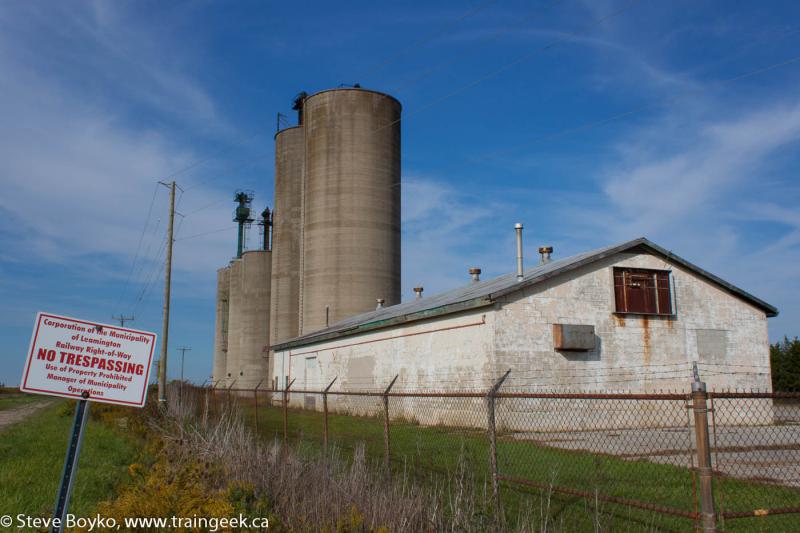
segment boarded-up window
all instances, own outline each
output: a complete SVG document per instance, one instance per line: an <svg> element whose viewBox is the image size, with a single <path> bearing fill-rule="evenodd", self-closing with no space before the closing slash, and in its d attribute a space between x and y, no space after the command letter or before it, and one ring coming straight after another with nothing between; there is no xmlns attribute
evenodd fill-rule
<svg viewBox="0 0 800 533"><path fill-rule="evenodd" d="M670 286L670 275L669 271L623 268L614 268L614 283L616 307L616 311L622 313L631 313L669 315L673 314Z"/></svg>
<svg viewBox="0 0 800 533"><path fill-rule="evenodd" d="M728 339L728 331L724 330L702 329L696 330L696 340L698 356L700 361L708 363L721 364L727 363Z"/></svg>

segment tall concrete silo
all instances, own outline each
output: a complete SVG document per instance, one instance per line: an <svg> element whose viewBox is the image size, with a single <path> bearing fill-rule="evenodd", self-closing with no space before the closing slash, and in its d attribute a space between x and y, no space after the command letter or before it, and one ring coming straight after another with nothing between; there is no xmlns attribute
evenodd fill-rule
<svg viewBox="0 0 800 533"><path fill-rule="evenodd" d="M240 332L237 380L236 388L252 389L262 382L267 386L270 379L268 366L270 317L271 252L266 250L244 251L241 260L240 272L242 287L241 312L238 317Z"/></svg>
<svg viewBox="0 0 800 533"><path fill-rule="evenodd" d="M217 277L216 309L215 326L214 354L212 376L212 385L219 387L225 386L227 372L226 368L229 313L230 271L229 267L225 267L218 270Z"/></svg>
<svg viewBox="0 0 800 533"><path fill-rule="evenodd" d="M240 368L241 343L244 321L244 305L242 275L242 259L238 258L231 262L229 269L229 311L227 352L225 378L225 386L229 387L235 382L236 388L240 386L239 376Z"/></svg>
<svg viewBox="0 0 800 533"><path fill-rule="evenodd" d="M279 131L275 137L275 187L273 219L273 237L270 332L270 340L272 344L295 337L299 334L300 264L300 240L302 209L302 191L305 156L305 134L302 126L296 126Z"/></svg>
<svg viewBox="0 0 800 533"><path fill-rule="evenodd" d="M400 303L400 219L401 215L400 164L400 126L401 104L391 96L358 88L325 90L306 98L303 105L303 129L305 133L305 171L301 241L302 255L301 261L300 332L305 333L320 329L331 323L375 308L376 299L383 298L387 306Z"/></svg>

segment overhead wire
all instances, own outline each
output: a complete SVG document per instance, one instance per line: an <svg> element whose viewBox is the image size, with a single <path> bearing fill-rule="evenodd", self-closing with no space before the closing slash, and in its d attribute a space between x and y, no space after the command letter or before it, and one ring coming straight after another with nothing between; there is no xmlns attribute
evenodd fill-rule
<svg viewBox="0 0 800 533"><path fill-rule="evenodd" d="M472 50L467 49L449 59L439 63L422 71L419 75L401 84L395 86L393 90L396 92L400 92L430 76L430 75L456 63L463 58L471 54ZM536 10L520 21L514 26L510 26L495 32L481 41L482 46L495 41L502 36L516 29L542 13L544 11L562 3L566 0L553 0L542 6L537 6Z"/></svg>
<svg viewBox="0 0 800 533"><path fill-rule="evenodd" d="M534 138L514 147L506 148L491 153L484 157L490 157L513 152L520 149L537 143L580 131L586 130L613 122L662 105L685 98L695 94L705 92L722 87L735 82L762 74L800 62L800 54L788 59L717 82L713 82L705 87L696 89L680 95L672 95L610 116L603 119L588 122L559 130Z"/></svg>
<svg viewBox="0 0 800 533"><path fill-rule="evenodd" d="M477 6L470 9L466 12L449 22L442 27L414 42L393 55L362 72L362 76L366 78L388 66L411 51L424 45L444 34L453 26L467 18L479 12L498 0L486 0Z"/></svg>
<svg viewBox="0 0 800 533"><path fill-rule="evenodd" d="M179 239L175 239L176 242L183 241L200 237L217 233L234 229L236 229L236 225L209 231L184 237Z"/></svg>
<svg viewBox="0 0 800 533"><path fill-rule="evenodd" d="M234 172L241 169L245 168L254 164L261 159L273 153L272 149L270 151L262 153L232 168L228 169L228 172ZM216 176L210 176L200 180L186 187L185 191L189 191L199 186L219 178Z"/></svg>
<svg viewBox="0 0 800 533"><path fill-rule="evenodd" d="M529 60L539 54L547 52L561 44L581 35L610 20L621 15L643 0L632 0L622 7L598 18L586 25L581 29L569 32L541 47L531 51L504 65L432 101L406 114L406 118L399 118L376 128L373 133L392 126L400 122L429 109L490 79L510 69L519 64Z"/></svg>
<svg viewBox="0 0 800 533"><path fill-rule="evenodd" d="M168 237L166 235L162 242L156 262L157 267L154 272L149 283L146 286L141 296L137 302L137 308L140 303L148 301L147 299L157 282L165 271L166 265L164 262L160 261L161 256L165 254ZM181 216L173 235L173 243L178 239L185 217L181 215Z"/></svg>
<svg viewBox="0 0 800 533"><path fill-rule="evenodd" d="M158 190L158 183L156 182L143 228L139 238L136 250L131 266L116 303L116 306L120 306L119 305L126 295L129 284L137 263L143 240L149 224Z"/></svg>
<svg viewBox="0 0 800 533"><path fill-rule="evenodd" d="M165 263L161 259L166 250L167 238L165 236L154 260L153 266L147 275L143 279L144 284L139 292L139 295L136 299L133 305L133 315L138 310L146 295L148 295L152 288L159 278L159 274L165 270Z"/></svg>

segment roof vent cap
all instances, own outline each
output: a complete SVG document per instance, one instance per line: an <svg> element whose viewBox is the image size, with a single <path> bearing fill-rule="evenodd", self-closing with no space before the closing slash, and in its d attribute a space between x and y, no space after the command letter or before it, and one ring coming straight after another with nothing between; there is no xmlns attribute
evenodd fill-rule
<svg viewBox="0 0 800 533"><path fill-rule="evenodd" d="M476 283L480 281L480 275L482 271L480 268L474 267L469 269L469 274L471 275L471 279L473 283Z"/></svg>

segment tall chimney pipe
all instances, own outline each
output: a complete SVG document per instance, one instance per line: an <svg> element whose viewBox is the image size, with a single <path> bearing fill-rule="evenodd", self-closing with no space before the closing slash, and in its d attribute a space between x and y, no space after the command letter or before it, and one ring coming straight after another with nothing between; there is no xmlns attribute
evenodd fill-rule
<svg viewBox="0 0 800 533"><path fill-rule="evenodd" d="M551 246L538 247L540 248L538 250L541 256L540 264L545 264L551 262L551 255L553 251L553 247Z"/></svg>
<svg viewBox="0 0 800 533"><path fill-rule="evenodd" d="M420 299L422 298L422 294L424 289L420 286L421 287L414 287L413 290L414 291L416 295L416 299Z"/></svg>
<svg viewBox="0 0 800 533"><path fill-rule="evenodd" d="M480 281L480 275L482 271L480 268L474 267L469 269L469 273L471 277L473 283L476 283Z"/></svg>
<svg viewBox="0 0 800 533"><path fill-rule="evenodd" d="M517 253L517 280L518 282L523 280L523 257L522 234L523 227L522 223L516 223L515 226L516 233Z"/></svg>

